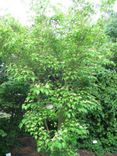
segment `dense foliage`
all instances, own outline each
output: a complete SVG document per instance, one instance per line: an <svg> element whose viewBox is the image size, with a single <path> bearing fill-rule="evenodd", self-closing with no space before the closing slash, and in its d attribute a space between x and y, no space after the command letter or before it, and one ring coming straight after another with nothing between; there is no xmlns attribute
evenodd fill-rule
<svg viewBox="0 0 117 156"><path fill-rule="evenodd" d="M117 149L117 122L116 124L117 116L117 74L115 68L117 62L113 59L116 52L116 42L112 43L108 36L112 37L112 34L108 28L105 34L104 24L100 21L95 24L91 23L90 22L93 10L87 3L79 9L77 5L66 14L64 14L59 11L52 17L47 17L46 15L42 14L36 17L35 22L32 27L28 28L22 26L12 18L8 17L0 20L0 73L0 150L1 154L11 149L14 144L14 140L21 134L23 133L23 128L29 134L35 138L37 145L37 150L47 154L49 156L55 156L60 155L62 156L77 155L77 150L82 148L94 151L99 156L104 155L105 152L115 152ZM117 26L113 24L113 29ZM12 143L7 142L12 139ZM110 27L110 23L106 28ZM92 143L96 141L96 145ZM5 149L2 147L4 143Z"/></svg>

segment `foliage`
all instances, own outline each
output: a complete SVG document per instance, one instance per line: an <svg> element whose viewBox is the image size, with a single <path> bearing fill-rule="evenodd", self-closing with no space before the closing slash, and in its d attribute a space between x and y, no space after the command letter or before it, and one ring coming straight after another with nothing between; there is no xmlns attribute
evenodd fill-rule
<svg viewBox="0 0 117 156"><path fill-rule="evenodd" d="M105 30L106 30L106 34L110 36L109 37L113 40L111 41L116 42L117 36L117 14L115 13L113 13L109 19L109 22L107 22Z"/></svg>
<svg viewBox="0 0 117 156"><path fill-rule="evenodd" d="M89 124L89 135L83 142L80 146L80 148L87 148L87 149L95 151L97 154L98 155L104 155L104 153L109 152L113 153L114 151L115 153L117 148L116 143L116 135L117 137L116 131L117 127L116 120L117 115L116 111L117 101L117 73L114 71L107 70L106 72L102 72L97 75L97 88L96 86L95 91L93 94L96 98L101 103L101 107L100 111L97 112L99 113L92 112L87 115L86 119ZM97 140L97 144L93 144L93 140Z"/></svg>
<svg viewBox="0 0 117 156"><path fill-rule="evenodd" d="M22 118L23 113L22 108L22 104L24 101L27 94L29 84L27 83L15 81L8 76L7 69L9 65L10 61L9 58L12 57L14 61L16 61L13 56L14 56L12 52L18 52L20 46L21 49L22 47L20 43L21 42L20 38L22 36L18 37L20 33L24 31L24 27L22 30L20 25L13 19L9 17L0 20L0 46L1 44L0 51L0 155L2 155L10 151L13 146L14 145L18 135L22 133L18 126Z"/></svg>
<svg viewBox="0 0 117 156"><path fill-rule="evenodd" d="M115 23L116 16L114 13L110 18L108 22L106 20L106 25L104 22L103 25L105 24L105 29L104 29L106 33L109 37L107 38L109 39L108 43L110 47L112 53L111 54L110 60L111 62L107 65L105 66L106 70L103 72L102 71L98 73L97 74L97 78L96 83L93 94L96 98L99 102L100 100L101 107L100 111L97 113L93 112L89 113L86 119L89 124L89 135L86 139L82 140L79 144L79 148L83 148L94 151L97 155L98 156L102 155L102 156L106 153L115 153L117 149L117 145L116 138L117 134L116 133L116 123L117 115L116 111L117 99L117 76L116 69L117 64L116 57L116 21ZM95 140L98 142L95 144L93 144L93 140Z"/></svg>
<svg viewBox="0 0 117 156"><path fill-rule="evenodd" d="M110 16L109 20L105 25L105 31L106 33L109 37L110 43L112 54L111 59L115 64L113 66L109 66L111 70L112 69L116 71L117 71L117 14L115 13L114 13Z"/></svg>
<svg viewBox="0 0 117 156"><path fill-rule="evenodd" d="M10 152L7 150L10 150L16 141L18 135L19 135L22 133L20 129L18 128L19 124L21 121L23 113L21 108L25 98L28 87L28 85L16 83L8 81L7 82L3 82L0 87L0 114L3 116L0 116L0 152L2 154L6 152Z"/></svg>
<svg viewBox="0 0 117 156"><path fill-rule="evenodd" d="M115 71L110 69L110 65L114 66L114 61L110 58L113 53L112 47L100 23L94 25L89 22L93 11L89 4L85 3L79 10L77 5L74 10L72 9L65 15L59 11L52 17L48 17L44 14L42 9L40 14L36 17L34 25L30 28L26 28L22 26L17 22L10 18L0 21L0 46L0 56L1 60L0 73L2 76L0 88L0 111L10 114L9 119L0 118L1 130L0 128L1 141L6 140L17 137L21 131L19 130L18 126L20 122L20 128L25 128L25 131L35 138L37 145L37 150L46 153L50 156L62 155L61 156L77 155L77 148L86 148L94 151L101 156L102 152L116 150L116 130L117 126L116 121L117 116L116 112L117 96L117 75ZM92 141L96 139L98 143L92 146ZM7 150L12 147L13 143L7 146L6 144ZM10 128L10 134L7 134L10 125ZM1 149L2 151L6 151L6 149Z"/></svg>
<svg viewBox="0 0 117 156"><path fill-rule="evenodd" d="M37 18L35 24L32 28L31 33L25 33L29 36L24 40L25 46L24 44L25 54L22 50L19 57L16 51L14 54L17 59L17 62L12 62L13 58L11 57L8 59L12 61L8 66L7 71L9 79L16 81L30 82L30 90L23 106L25 113L24 118L20 126L26 125L25 126L26 131L30 133L34 137L37 142L38 151L41 151L49 153L49 155L55 155L58 153L65 155L76 155L77 145L77 138L85 138L88 134L87 127L88 127L87 123L84 118L88 112L96 111L100 111L100 104L98 100L93 95L91 91L95 81L96 81L96 73L102 70L105 70L103 65L105 65L109 62L108 59L110 52L109 48L106 44L106 37L103 32L100 28L100 26L91 26L88 22L86 17L85 20L79 19L80 15L80 12L75 12L72 14L68 14L68 16L54 16L52 19L44 16ZM57 22L56 29L53 28L53 21ZM99 35L95 37L98 31Z"/></svg>

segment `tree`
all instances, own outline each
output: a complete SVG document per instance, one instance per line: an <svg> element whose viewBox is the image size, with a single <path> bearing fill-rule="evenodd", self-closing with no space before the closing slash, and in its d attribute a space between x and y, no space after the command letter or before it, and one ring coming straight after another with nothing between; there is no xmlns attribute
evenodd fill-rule
<svg viewBox="0 0 117 156"><path fill-rule="evenodd" d="M6 25L5 26L4 21L1 25L2 27L0 31L2 39L1 42L1 51L0 55L6 66L6 70L8 82L1 85L3 88L3 108L8 97L8 102L18 104L17 96L21 95L20 104L24 103L23 106L23 110L25 113L20 127L24 126L26 131L36 139L38 151L44 152L48 155L53 156L61 155L68 156L77 154L78 139L83 139L87 137L89 133L89 125L86 119L87 114L93 112L96 114L101 110L101 104L94 93L97 80L97 75L101 72L106 72L105 66L110 63L109 59L111 54L110 48L107 41L107 38L103 30L99 24L92 25L89 21L91 9L85 5L86 10L80 9L70 10L70 12L66 15L60 12L51 17L47 17L44 13L36 17L34 25L30 28L25 28L13 21ZM19 93L20 87L20 83L23 87ZM13 99L9 99L12 93ZM28 87L24 88L26 84ZM22 95L26 92L25 96ZM18 86L18 92L16 91Z"/></svg>
<svg viewBox="0 0 117 156"><path fill-rule="evenodd" d="M34 137L37 142L38 151L46 152L50 155L57 155L58 152L61 155L76 155L77 147L77 139L86 137L88 133L87 128L87 124L85 123L84 116L90 111L96 111L100 109L100 104L92 93L92 86L95 84L97 72L104 70L103 64L108 64L109 48L106 44L106 37L101 29L99 25L91 26L85 17L83 13L83 19L82 19L79 11L72 14L69 13L67 17L62 14L57 15L52 18L49 18L44 15L37 18L35 23L30 32L26 32L27 36L24 40L23 45L24 51L20 51L20 56L18 52L14 52L14 56L18 60L14 62L12 57L8 58L13 62L8 65L7 71L9 78L15 81L21 81L30 83L30 90L23 106L25 113L24 118L22 122L21 127L24 125L27 132L28 132ZM53 21L57 21L56 29L52 27Z"/></svg>
<svg viewBox="0 0 117 156"><path fill-rule="evenodd" d="M115 63L112 67L111 65L110 68L116 71L117 71L117 14L113 12L113 13L110 17L108 21L105 25L105 33L109 36L110 44L112 53L111 60Z"/></svg>
<svg viewBox="0 0 117 156"><path fill-rule="evenodd" d="M0 155L3 155L11 150L11 149L16 143L17 136L21 135L23 131L20 130L19 125L23 116L22 105L27 95L28 89L29 84L27 83L15 81L8 76L7 69L11 60L8 59L11 57L13 62L14 62L18 61L14 59L15 55L14 54L16 51L19 55L19 46L21 50L22 49L20 37L22 36L20 32L23 32L25 28L24 28L12 18L8 17L7 17L0 20L0 46L1 44L0 51Z"/></svg>
<svg viewBox="0 0 117 156"><path fill-rule="evenodd" d="M106 25L106 34L109 35L113 42L116 42L117 36L117 14L115 13L114 13L110 16L109 20Z"/></svg>

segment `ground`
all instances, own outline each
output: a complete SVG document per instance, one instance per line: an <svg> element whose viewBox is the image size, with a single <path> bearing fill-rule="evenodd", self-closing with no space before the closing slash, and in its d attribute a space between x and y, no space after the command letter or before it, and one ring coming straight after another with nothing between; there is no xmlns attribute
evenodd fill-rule
<svg viewBox="0 0 117 156"><path fill-rule="evenodd" d="M21 146L18 148L14 147L14 149L12 151L12 156L46 156L46 155L39 153L36 152L36 145L34 139L31 137L21 137L23 138L18 138L18 142L19 142ZM80 150L79 153L80 156L97 156L93 153L85 150ZM105 154L105 156L117 156L117 154Z"/></svg>

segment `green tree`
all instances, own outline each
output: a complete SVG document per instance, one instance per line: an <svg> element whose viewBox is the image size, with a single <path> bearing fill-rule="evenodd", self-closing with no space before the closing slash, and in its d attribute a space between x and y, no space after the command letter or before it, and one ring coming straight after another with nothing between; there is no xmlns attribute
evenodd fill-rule
<svg viewBox="0 0 117 156"><path fill-rule="evenodd" d="M115 13L113 13L110 17L108 22L107 22L106 26L105 30L106 28L106 34L109 35L113 42L116 42L117 38L117 14Z"/></svg>
<svg viewBox="0 0 117 156"><path fill-rule="evenodd" d="M35 23L27 37L24 42L25 53L22 53L19 61L17 58L17 62L14 62L9 65L7 70L9 75L13 80L30 82L30 90L28 94L27 98L23 106L25 113L24 118L20 126L25 125L26 131L30 133L34 137L37 142L38 151L46 152L50 155L76 155L77 147L77 139L86 137L88 133L87 128L88 126L84 118L85 115L90 111L96 111L100 110L100 104L92 93L92 89L95 84L97 72L105 70L104 65L108 64L109 60L108 59L110 52L108 45L105 44L107 40L105 35L101 29L99 25L91 26L86 17L87 14L81 16L79 9L78 11L72 12L65 16L62 13L58 14L51 18L49 18L43 15L43 16L37 18ZM15 57L17 57L17 53L15 53Z"/></svg>
<svg viewBox="0 0 117 156"><path fill-rule="evenodd" d="M21 121L23 114L22 108L22 104L24 101L26 97L28 89L29 84L27 83L15 81L8 76L7 69L11 60L10 59L11 56L13 62L16 62L15 53L19 53L20 50L23 49L21 37L23 32L24 32L25 28L23 27L12 18L10 17L5 17L2 19L0 19L0 46L1 44L0 51L0 155L4 155L5 153L9 152L16 143L15 144L17 137L18 136L23 133L22 132L19 128L19 124Z"/></svg>
<svg viewBox="0 0 117 156"><path fill-rule="evenodd" d="M35 19L35 22L33 26L29 28L25 28L13 20L1 22L0 28L1 40L1 47L0 56L5 64L6 66L7 82L1 84L2 91L3 107L5 110L6 101L10 102L10 106L15 103L15 107L19 102L20 106L20 111L23 102L23 110L25 113L20 127L24 126L26 131L36 139L38 151L44 152L51 156L64 155L62 156L77 155L78 139L83 139L88 137L90 124L86 119L87 113L93 113L97 114L102 110L100 101L94 93L98 88L96 84L98 80L97 74L106 72L106 65L110 64L110 60L109 60L111 53L107 38L100 24L96 24L94 25L90 23L90 15L93 12L87 3L82 7L86 9L79 9L75 6L75 10L71 9L66 15L60 12L55 13L54 17L48 17L43 13L39 14ZM20 93L19 101L18 98Z"/></svg>

